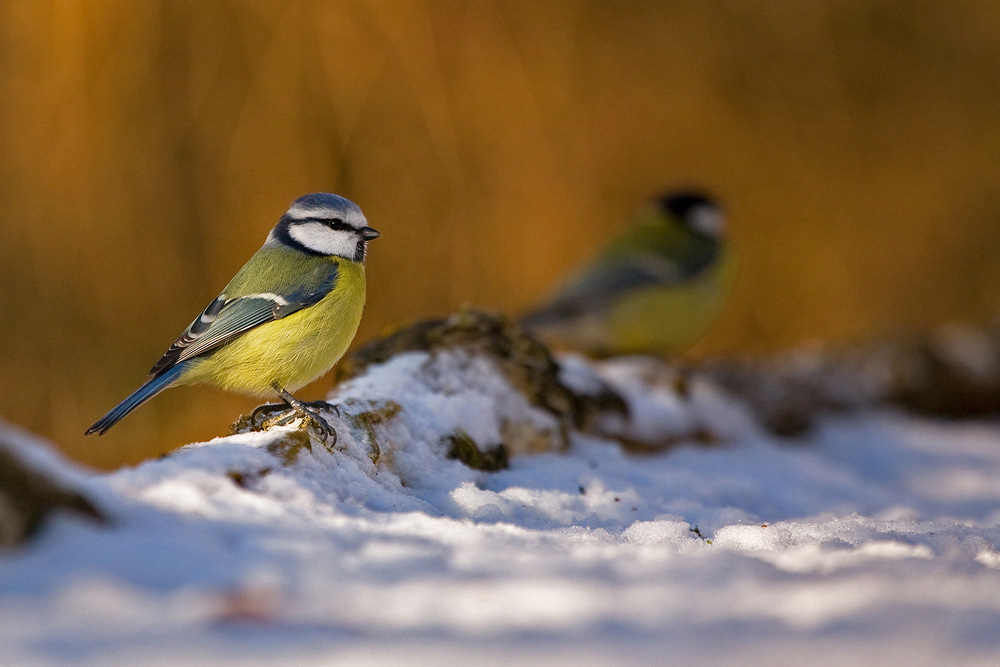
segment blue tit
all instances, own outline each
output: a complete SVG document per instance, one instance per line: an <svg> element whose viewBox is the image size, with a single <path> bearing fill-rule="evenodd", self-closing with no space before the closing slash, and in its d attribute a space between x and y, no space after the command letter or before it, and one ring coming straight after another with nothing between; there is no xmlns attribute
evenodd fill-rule
<svg viewBox="0 0 1000 667"><path fill-rule="evenodd" d="M663 196L635 216L628 229L610 243L591 263L561 288L550 301L521 320L533 332L551 345L576 349L597 356L620 354L674 354L694 343L720 311L735 279L735 264L732 251L724 244L725 218L719 206L706 195L695 192L679 192Z"/></svg>
<svg viewBox="0 0 1000 667"><path fill-rule="evenodd" d="M289 393L322 376L343 356L357 331L366 297L365 262L367 243L378 236L356 204L335 194L315 193L296 199L268 235L265 242L222 291L168 349L151 370L146 382L85 432L102 434L140 405L170 386L208 382L227 390L261 397L274 390L302 416L317 418Z"/></svg>

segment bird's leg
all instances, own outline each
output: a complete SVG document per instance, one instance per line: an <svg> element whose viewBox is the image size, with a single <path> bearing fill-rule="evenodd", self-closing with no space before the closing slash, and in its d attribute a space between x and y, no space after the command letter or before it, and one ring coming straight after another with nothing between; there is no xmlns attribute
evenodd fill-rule
<svg viewBox="0 0 1000 667"><path fill-rule="evenodd" d="M315 424L325 441L332 437L335 445L337 438L336 431L315 411L314 407L321 407L316 404L320 403L322 407L330 407L326 404L321 402L306 404L300 401L276 383L272 383L272 387L291 409L292 414L279 420L276 424L281 425L287 424L297 415Z"/></svg>
<svg viewBox="0 0 1000 667"><path fill-rule="evenodd" d="M338 404L330 403L326 401L314 401L310 402L301 402L301 404L314 410L322 410L326 409L335 412L338 418L342 417Z"/></svg>

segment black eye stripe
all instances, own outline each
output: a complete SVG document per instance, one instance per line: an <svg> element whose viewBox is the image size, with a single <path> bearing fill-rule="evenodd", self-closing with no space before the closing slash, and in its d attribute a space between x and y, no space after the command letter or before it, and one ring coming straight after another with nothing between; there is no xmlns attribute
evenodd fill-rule
<svg viewBox="0 0 1000 667"><path fill-rule="evenodd" d="M328 218L310 217L299 219L294 221L294 224L317 223L321 224L335 231L344 231L357 232L358 230L354 227L348 224L342 218Z"/></svg>

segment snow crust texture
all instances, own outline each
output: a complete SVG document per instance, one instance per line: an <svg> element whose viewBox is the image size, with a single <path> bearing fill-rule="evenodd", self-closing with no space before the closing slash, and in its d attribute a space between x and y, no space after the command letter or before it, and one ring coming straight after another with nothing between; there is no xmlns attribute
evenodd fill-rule
<svg viewBox="0 0 1000 667"><path fill-rule="evenodd" d="M943 422L872 409L823 419L808 437L781 440L761 429L739 402L697 380L679 395L666 367L635 358L594 363L574 356L560 360L565 381L577 388L607 384L627 400L630 418L609 416L601 429L608 437L560 432L559 420L526 400L486 358L456 352L403 353L339 386L330 399L340 406L335 447L307 438L297 424L185 446L169 457L106 475L64 471L113 521L106 527L65 516L50 524L31 545L0 555L0 664L691 664L907 664L1000 664L1000 424L988 421ZM449 439L459 433L482 449L517 441L508 469L484 473L448 457ZM669 441L671 448L643 453L625 450L618 440ZM12 430L6 437L35 452L38 444ZM36 452L47 467L70 468Z"/></svg>

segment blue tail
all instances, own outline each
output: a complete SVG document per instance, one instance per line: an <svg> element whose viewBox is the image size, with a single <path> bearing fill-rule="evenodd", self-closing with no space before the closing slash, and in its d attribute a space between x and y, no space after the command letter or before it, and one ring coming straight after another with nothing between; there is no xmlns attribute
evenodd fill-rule
<svg viewBox="0 0 1000 667"><path fill-rule="evenodd" d="M164 373L148 381L106 414L87 430L85 435L96 433L101 436L109 429L136 408L170 386L178 377L185 368L186 364L178 364Z"/></svg>

